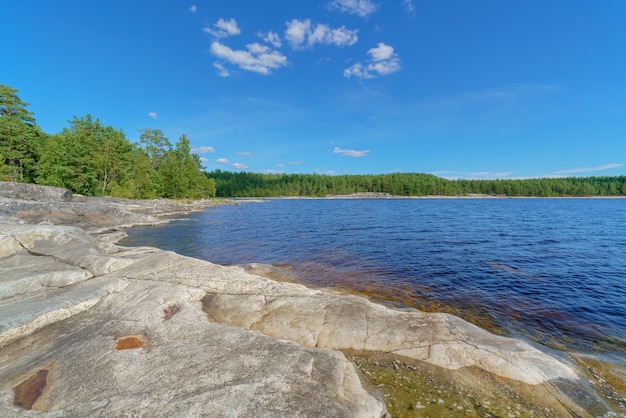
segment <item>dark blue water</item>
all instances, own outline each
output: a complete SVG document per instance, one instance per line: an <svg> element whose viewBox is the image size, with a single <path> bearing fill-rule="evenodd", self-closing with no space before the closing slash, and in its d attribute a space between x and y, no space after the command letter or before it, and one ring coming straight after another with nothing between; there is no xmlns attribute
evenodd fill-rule
<svg viewBox="0 0 626 418"><path fill-rule="evenodd" d="M131 229L125 245L151 245L221 264L265 263L290 267L299 280L309 285L337 287L362 292L379 302L431 311L451 312L500 334L522 337L552 348L604 354L624 362L626 347L626 200L616 199L430 199L346 200L277 200L212 208L162 227Z"/></svg>

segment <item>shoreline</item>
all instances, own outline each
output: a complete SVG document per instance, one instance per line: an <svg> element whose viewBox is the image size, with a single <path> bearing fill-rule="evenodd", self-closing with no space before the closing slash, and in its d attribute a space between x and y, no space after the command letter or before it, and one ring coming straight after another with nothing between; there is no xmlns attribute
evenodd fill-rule
<svg viewBox="0 0 626 418"><path fill-rule="evenodd" d="M70 283L59 278L47 285L53 291L75 294L81 307L60 316L47 313L48 323L41 327L30 324L21 309L33 310L21 302L4 312L18 312L19 316L7 318L9 327L19 325L8 340L6 331L2 332L0 375L8 385L0 385L0 411L15 413L20 407L10 405L11 394L21 379L49 348L62 349L67 332L81 338L76 353L103 353L107 347L90 345L93 325L81 329L81 321L97 323L112 312L121 315L119 325L131 332L134 324L141 324L141 332L133 337L140 355L152 352L172 353L179 338L192 344L200 344L199 333L229 332L241 339L244 349L251 350L243 341L257 341L261 335L271 354L281 346L278 361L286 361L292 351L315 356L326 355L352 379L349 390L361 404L383 416L384 409L377 397L356 383L351 367L332 352L389 352L451 371L476 367L495 378L508 380L513 394L523 386L542 387L555 398L545 404L559 417L568 411L585 411L561 389L558 382L574 382L580 379L573 367L517 340L496 336L450 315L391 309L372 303L361 297L274 281L251 275L237 267L225 267L148 247L119 247L120 229L149 225L158 217L187 213L183 207L205 210L207 206L183 206L164 201L163 206L123 202L54 200L50 197L28 203L0 199L0 262L15 259L47 262L45 269L58 269L61 262L73 276ZM32 268L19 271L15 282L10 285L15 295L0 299L0 310L9 308L6 303L23 294L31 301L35 295L46 295L47 290L31 286L28 276L35 272ZM70 385L66 371L75 357L49 365L41 364L53 380L55 393ZM337 391L348 391L347 383L322 374L331 384L324 393L332 398ZM87 415L85 403L67 396L65 410ZM42 410L59 411L58 406L51 409L51 394L44 391L41 400L33 402ZM219 358L216 367L233 360L235 369L239 370L238 352ZM99 295L97 301L87 303L80 298L86 288ZM148 393L161 393L169 382L153 382ZM165 373L171 364L149 362L140 367L159 367ZM215 350L207 348L198 354L209 363ZM181 350L177 360L168 361L189 361L191 353ZM347 399L332 402L328 399L329 405L353 405ZM209 399L216 394L207 388L199 396ZM88 228L67 227L68 219ZM46 296L37 309L50 309ZM290 382L294 371L279 375ZM88 387L87 377L72 376ZM98 388L99 396L108 397L105 388ZM10 263L4 272L16 272ZM35 341L50 341L39 348ZM293 383L292 390L308 383ZM60 190L51 190L52 196L60 196ZM254 361L267 358L259 352ZM268 396L277 396L269 386ZM111 397L109 408L117 404ZM291 342L288 351L283 341ZM121 334L112 330L112 338ZM175 384L183 375L175 375ZM94 374L106 379L95 369ZM595 411L603 407L594 404Z"/></svg>
<svg viewBox="0 0 626 418"><path fill-rule="evenodd" d="M264 200L313 200L342 199L385 200L440 199L626 199L626 196L548 196L544 197L536 196L516 196L494 195L479 194L459 195L450 196L444 195L407 196L371 193L354 193L356 194L336 195L332 195L319 197L301 196L286 196L264 197L251 197L231 198L235 201L242 201L261 202Z"/></svg>

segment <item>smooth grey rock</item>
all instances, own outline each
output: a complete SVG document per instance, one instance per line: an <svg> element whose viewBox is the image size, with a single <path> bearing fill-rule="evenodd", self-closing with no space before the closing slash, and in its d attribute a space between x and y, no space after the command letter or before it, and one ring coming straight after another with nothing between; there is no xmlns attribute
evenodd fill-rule
<svg viewBox="0 0 626 418"><path fill-rule="evenodd" d="M198 283L211 281L210 272L217 272L225 280L232 280L228 273L244 274L241 269L229 269L203 262L184 267L190 259L159 250L135 251L115 247L108 239L96 240L75 227L16 225L2 229L2 242L15 251L0 260L0 265L13 292L0 301L0 416L24 416L28 412L15 403L15 388L45 370L45 388L31 406L45 416L295 416L380 417L386 414L384 403L362 382L356 369L341 352L307 348L290 341L270 337L254 331L215 322L202 310L201 300L207 294ZM147 276L136 279L127 275L145 263L160 270L163 276L190 273L193 277L189 284ZM144 343L141 347L116 351L116 342L126 336ZM96 272L96 278L83 277L68 285L71 275L87 267ZM271 281L248 276L247 283L262 282L261 286L272 290ZM94 269L93 264L117 267L113 269ZM114 249L119 255L106 254L102 248ZM23 265L35 261L29 270ZM44 287L39 280L47 280Z"/></svg>
<svg viewBox="0 0 626 418"><path fill-rule="evenodd" d="M33 407L47 411L43 416L212 416L252 417L259 416L336 416L379 417L385 414L384 404L365 389L354 366L339 352L304 348L292 342L271 338L258 333L231 326L211 322L202 311L199 302L203 292L178 285L145 280L131 283L119 293L111 294L87 311L54 324L15 343L1 352L4 359L11 358L11 363L0 362L0 412L6 416L14 416L25 412L13 404L11 389L39 370L48 370L47 389ZM130 336L143 340L144 346L123 350L115 350L117 340ZM171 317L166 318L167 309L172 309Z"/></svg>
<svg viewBox="0 0 626 418"><path fill-rule="evenodd" d="M0 263L0 300L21 294L30 293L40 290L43 287L61 287L84 281L94 276L87 270L56 261L37 256L33 256L25 252L23 253L14 254L3 259Z"/></svg>
<svg viewBox="0 0 626 418"><path fill-rule="evenodd" d="M12 182L0 182L0 196L13 199L43 201L48 202L52 201L61 202L67 202L72 200L73 195L71 191L57 187L47 186L42 186L31 184Z"/></svg>

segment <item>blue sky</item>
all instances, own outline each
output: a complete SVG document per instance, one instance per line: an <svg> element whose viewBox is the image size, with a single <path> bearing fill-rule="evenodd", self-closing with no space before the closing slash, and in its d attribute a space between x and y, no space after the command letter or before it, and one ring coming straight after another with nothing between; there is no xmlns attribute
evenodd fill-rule
<svg viewBox="0 0 626 418"><path fill-rule="evenodd" d="M297 173L368 174L399 172L425 172L449 178L519 178L557 176L626 175L626 0L476 0L390 0L214 1L132 0L83 1L23 0L1 2L0 17L0 82L18 89L46 133L59 132L73 116L93 115L104 123L123 130L130 141L137 141L140 128L161 129L173 143L184 133L209 169Z"/></svg>

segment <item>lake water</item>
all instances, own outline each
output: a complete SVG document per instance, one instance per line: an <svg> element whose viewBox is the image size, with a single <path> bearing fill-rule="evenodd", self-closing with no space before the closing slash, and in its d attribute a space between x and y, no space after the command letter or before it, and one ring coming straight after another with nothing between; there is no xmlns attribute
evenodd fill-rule
<svg viewBox="0 0 626 418"><path fill-rule="evenodd" d="M450 312L499 334L519 337L557 350L591 353L625 364L626 357L626 199L410 199L368 200L364 199L298 200L279 199L233 206L219 206L164 226L132 229L123 245L151 245L220 264L264 263L279 266L307 285L343 288L362 293L382 303L431 311Z"/></svg>

